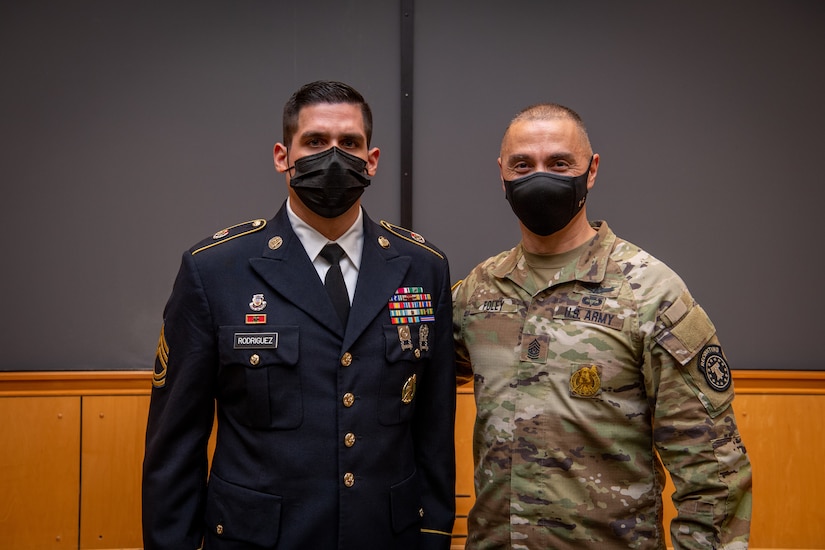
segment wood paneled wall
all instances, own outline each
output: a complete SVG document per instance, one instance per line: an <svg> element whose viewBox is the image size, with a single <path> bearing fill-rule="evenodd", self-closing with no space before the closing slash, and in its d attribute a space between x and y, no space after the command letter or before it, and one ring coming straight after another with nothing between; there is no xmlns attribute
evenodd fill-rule
<svg viewBox="0 0 825 550"><path fill-rule="evenodd" d="M140 548L140 472L151 372L0 373L0 548L20 550ZM734 404L742 435L754 467L754 513L750 548L825 548L825 509L818 501L825 492L825 471L820 457L825 455L825 372L789 371L733 371L737 394ZM475 412L471 387L459 387L456 432L458 473L455 548L460 548L466 535L466 516L473 500L472 469L472 427ZM666 521L674 515L673 507L667 502Z"/></svg>

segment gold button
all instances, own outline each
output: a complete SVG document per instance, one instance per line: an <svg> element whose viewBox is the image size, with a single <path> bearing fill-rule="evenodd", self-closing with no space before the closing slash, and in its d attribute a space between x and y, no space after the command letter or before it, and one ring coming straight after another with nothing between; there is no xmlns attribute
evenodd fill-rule
<svg viewBox="0 0 825 550"><path fill-rule="evenodd" d="M344 439L344 443L347 448L351 447L355 444L356 440L356 435L350 432L345 435Z"/></svg>
<svg viewBox="0 0 825 550"><path fill-rule="evenodd" d="M416 348L414 351L414 355L416 359L419 359L421 357L421 353L420 349Z"/></svg>
<svg viewBox="0 0 825 550"><path fill-rule="evenodd" d="M268 246L271 250L275 250L279 248L280 248L283 243L283 239L279 236L275 236L268 241Z"/></svg>
<svg viewBox="0 0 825 550"><path fill-rule="evenodd" d="M349 408L350 407L354 404L354 395L351 393L347 392L343 397L343 402L344 406Z"/></svg>
<svg viewBox="0 0 825 550"><path fill-rule="evenodd" d="M216 532L218 535L222 535L224 531L224 528L222 524L218 524L216 527Z"/></svg>
<svg viewBox="0 0 825 550"><path fill-rule="evenodd" d="M260 363L260 358L258 354L253 354L250 358L250 363L252 366L256 366Z"/></svg>
<svg viewBox="0 0 825 550"><path fill-rule="evenodd" d="M351 487L355 484L354 474L347 472L344 476L343 481L344 479L344 485L347 487Z"/></svg>
<svg viewBox="0 0 825 550"><path fill-rule="evenodd" d="M351 365L353 358L350 352L345 352L341 358L340 362L342 366L346 367Z"/></svg>
<svg viewBox="0 0 825 550"><path fill-rule="evenodd" d="M379 236L378 241L380 246L385 249L389 248L390 244L389 240L385 237L382 235L383 236Z"/></svg>
<svg viewBox="0 0 825 550"><path fill-rule="evenodd" d="M419 510L419 516L423 518L424 516L424 510L425 509L421 508Z"/></svg>

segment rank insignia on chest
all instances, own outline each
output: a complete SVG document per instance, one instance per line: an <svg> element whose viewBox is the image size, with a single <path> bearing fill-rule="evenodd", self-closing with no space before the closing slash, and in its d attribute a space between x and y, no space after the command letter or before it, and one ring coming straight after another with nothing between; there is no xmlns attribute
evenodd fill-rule
<svg viewBox="0 0 825 550"><path fill-rule="evenodd" d="M572 373L569 384L571 395L577 397L582 397L587 398L597 396L601 391L601 376L599 367L596 365L581 366Z"/></svg>
<svg viewBox="0 0 825 550"><path fill-rule="evenodd" d="M546 363L547 359L550 339L548 335L535 335L523 334L521 349L519 360L521 361L535 363Z"/></svg>
<svg viewBox="0 0 825 550"><path fill-rule="evenodd" d="M391 323L396 325L417 323L434 321L434 311L431 294L424 292L423 287L403 287L398 289L388 302L388 307Z"/></svg>

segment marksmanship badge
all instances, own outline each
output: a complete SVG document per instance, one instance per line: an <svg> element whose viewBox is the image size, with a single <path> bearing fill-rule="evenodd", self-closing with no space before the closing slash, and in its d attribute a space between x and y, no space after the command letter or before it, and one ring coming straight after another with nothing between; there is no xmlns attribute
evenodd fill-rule
<svg viewBox="0 0 825 550"><path fill-rule="evenodd" d="M422 324L419 329L419 346L422 351L429 351L429 326L426 324Z"/></svg>
<svg viewBox="0 0 825 550"><path fill-rule="evenodd" d="M397 328L400 344L401 342L401 350L412 350L412 346L411 333L408 325L398 325Z"/></svg>

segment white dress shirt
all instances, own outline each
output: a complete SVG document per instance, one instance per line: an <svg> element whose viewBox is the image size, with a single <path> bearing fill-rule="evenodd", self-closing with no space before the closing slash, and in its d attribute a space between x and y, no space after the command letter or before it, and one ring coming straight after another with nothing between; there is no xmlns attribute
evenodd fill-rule
<svg viewBox="0 0 825 550"><path fill-rule="evenodd" d="M335 241L331 241L325 237L295 214L291 207L289 199L287 199L287 210L288 218L293 229L311 260L321 280L324 281L326 273L330 266L329 262L320 256L320 252L325 245L334 242L340 245L345 253L340 262L342 272L351 304L355 293L361 258L364 235L363 228L363 211L359 208L358 217L350 228L339 238Z"/></svg>

